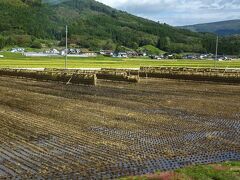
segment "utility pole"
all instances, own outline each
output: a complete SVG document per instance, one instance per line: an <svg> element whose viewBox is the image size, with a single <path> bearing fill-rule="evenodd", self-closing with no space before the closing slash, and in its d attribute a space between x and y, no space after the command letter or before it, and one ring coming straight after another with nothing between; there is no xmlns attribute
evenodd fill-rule
<svg viewBox="0 0 240 180"><path fill-rule="evenodd" d="M217 35L216 44L216 49L215 60L214 63L215 61L214 66L216 69L216 62L218 59L218 49L219 37Z"/></svg>
<svg viewBox="0 0 240 180"><path fill-rule="evenodd" d="M65 55L65 69L67 69L67 61L68 47L68 27L66 24L66 48L65 52L66 50Z"/></svg>

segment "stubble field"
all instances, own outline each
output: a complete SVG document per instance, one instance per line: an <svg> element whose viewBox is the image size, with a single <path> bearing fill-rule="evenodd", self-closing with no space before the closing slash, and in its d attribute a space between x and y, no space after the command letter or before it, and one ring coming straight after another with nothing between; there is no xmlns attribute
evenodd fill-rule
<svg viewBox="0 0 240 180"><path fill-rule="evenodd" d="M142 79L140 83L136 84L102 81L96 86L67 85L53 82L44 82L6 77L0 77L0 179L6 177L11 178L15 177L30 178L48 178L111 179L126 176L139 175L154 172L158 170L170 170L193 164L204 164L229 160L240 160L240 86L236 85L161 79Z"/></svg>

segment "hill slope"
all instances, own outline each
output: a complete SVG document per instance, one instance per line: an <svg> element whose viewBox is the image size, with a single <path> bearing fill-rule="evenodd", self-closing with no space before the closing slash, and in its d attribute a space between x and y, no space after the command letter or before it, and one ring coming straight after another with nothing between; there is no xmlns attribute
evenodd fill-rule
<svg viewBox="0 0 240 180"><path fill-rule="evenodd" d="M39 42L44 43L50 46L49 40L56 40L64 42L64 30L66 23L69 27L69 42L71 45L94 50L101 49L115 49L116 47L123 46L134 49L147 45L152 45L165 51L176 52L214 52L215 42L214 36L210 34L202 34L172 27L166 24L161 24L132 15L115 9L93 0L0 0L0 48L8 45L29 46L37 47ZM230 52L239 53L235 49Z"/></svg>
<svg viewBox="0 0 240 180"><path fill-rule="evenodd" d="M240 34L240 18L239 20L235 20L225 21L210 23L203 24L199 24L187 26L186 26L181 27L195 32L207 32L214 33L220 35L226 36L227 35L233 35Z"/></svg>

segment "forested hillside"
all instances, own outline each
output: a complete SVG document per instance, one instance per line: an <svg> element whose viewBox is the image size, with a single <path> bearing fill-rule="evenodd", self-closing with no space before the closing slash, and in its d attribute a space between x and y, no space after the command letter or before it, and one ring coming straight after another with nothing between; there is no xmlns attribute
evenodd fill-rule
<svg viewBox="0 0 240 180"><path fill-rule="evenodd" d="M104 49L114 49L123 46L134 49L147 45L152 45L162 50L170 52L214 52L215 36L212 34L206 34L198 33L172 27L166 24L160 24L156 22L137 17L121 11L112 8L93 0L40 0L0 0L0 48L7 46L23 46L40 47L42 43L48 46L53 46L50 40L55 40L59 41L59 45L63 45L64 41L64 30L66 23L69 27L69 42L71 46L76 46L93 50ZM220 52L228 54L240 54L240 50L236 46L240 45L240 37L232 37L231 42L224 38L219 41L229 48L220 48Z"/></svg>

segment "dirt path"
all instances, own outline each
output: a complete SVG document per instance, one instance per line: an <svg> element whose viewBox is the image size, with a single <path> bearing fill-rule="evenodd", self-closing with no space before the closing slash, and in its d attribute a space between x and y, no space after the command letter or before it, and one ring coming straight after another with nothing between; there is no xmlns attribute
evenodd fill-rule
<svg viewBox="0 0 240 180"><path fill-rule="evenodd" d="M152 79L142 80L140 84L117 83L102 80L97 87L68 85L49 82L42 82L4 77L0 77L0 177L31 177L73 177L88 178L93 177L109 179L124 176L141 174L158 170L169 170L194 163L210 163L233 159L240 160L240 101L240 86L212 83L190 82L171 80L163 80Z"/></svg>

